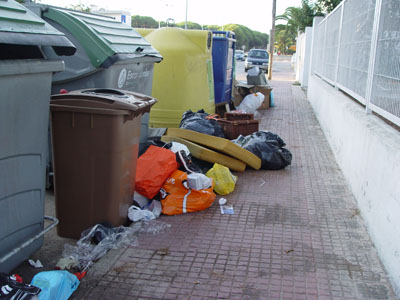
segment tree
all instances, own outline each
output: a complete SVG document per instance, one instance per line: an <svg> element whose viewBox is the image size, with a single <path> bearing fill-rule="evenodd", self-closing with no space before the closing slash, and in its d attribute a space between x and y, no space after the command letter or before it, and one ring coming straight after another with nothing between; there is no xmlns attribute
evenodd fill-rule
<svg viewBox="0 0 400 300"><path fill-rule="evenodd" d="M91 10L89 6L82 4L79 4L75 5L69 5L67 8L69 9L76 10L84 12L90 12Z"/></svg>
<svg viewBox="0 0 400 300"><path fill-rule="evenodd" d="M225 31L233 31L235 34L237 49L244 45L246 49L257 48L266 48L268 43L269 35L255 31L253 31L247 27L242 25L236 24L230 24L222 26Z"/></svg>
<svg viewBox="0 0 400 300"><path fill-rule="evenodd" d="M317 0L317 6L316 4L317 10L317 12L321 14L328 14L332 11L340 4L341 0Z"/></svg>
<svg viewBox="0 0 400 300"><path fill-rule="evenodd" d="M310 4L309 0L302 0L302 7L288 7L283 14L276 17L276 20L281 20L286 21L287 29L288 31L297 33L298 31L303 32L305 31L305 27L312 26L314 16L321 15L321 13L317 12L317 7L311 4Z"/></svg>
<svg viewBox="0 0 400 300"><path fill-rule="evenodd" d="M187 29L194 29L201 30L202 28L202 26L200 24L192 22L187 22ZM185 22L181 22L176 24L176 27L185 28Z"/></svg>
<svg viewBox="0 0 400 300"><path fill-rule="evenodd" d="M217 25L204 25L203 28L205 30L217 31L221 30L221 27Z"/></svg>
<svg viewBox="0 0 400 300"><path fill-rule="evenodd" d="M277 24L275 30L276 30L275 37L275 45L280 52L284 54L288 54L288 48L296 43L297 32L290 31L286 25L282 24Z"/></svg>
<svg viewBox="0 0 400 300"><path fill-rule="evenodd" d="M159 24L156 20L151 17L147 16L143 16L135 15L131 17L131 26L135 28L158 28Z"/></svg>

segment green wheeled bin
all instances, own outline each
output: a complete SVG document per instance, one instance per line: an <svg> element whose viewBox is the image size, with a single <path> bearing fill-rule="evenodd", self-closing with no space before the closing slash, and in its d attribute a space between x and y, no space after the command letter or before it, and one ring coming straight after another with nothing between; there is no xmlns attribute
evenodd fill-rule
<svg viewBox="0 0 400 300"><path fill-rule="evenodd" d="M25 3L26 6L46 21L65 34L72 43L76 46L77 50L74 55L64 59L65 65L65 71L55 74L52 83L52 94L58 94L63 89L69 91L90 88L106 88L121 89L151 96L154 65L162 60L160 53L133 28L110 17L33 3ZM148 138L149 113L144 113L141 119L140 145L145 145ZM52 175L52 160L50 155L48 163L48 173ZM46 56L55 57L54 51L47 49ZM51 186L52 179L48 178L49 186Z"/></svg>

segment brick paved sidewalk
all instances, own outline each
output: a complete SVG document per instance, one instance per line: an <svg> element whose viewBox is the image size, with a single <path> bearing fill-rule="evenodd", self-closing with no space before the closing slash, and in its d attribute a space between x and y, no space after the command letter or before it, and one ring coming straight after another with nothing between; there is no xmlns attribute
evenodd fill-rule
<svg viewBox="0 0 400 300"><path fill-rule="evenodd" d="M203 212L171 217L163 216L159 219L172 225L172 229L163 235L142 238L139 247L121 250L107 269L84 282L73 299L279 299L395 299L390 283L357 209L356 203L337 164L303 91L297 86L292 86L293 78L285 74L275 74L273 84L276 107L263 112L261 128L275 132L283 138L293 155L292 165L281 171L260 171L248 170L240 174L235 191L226 197L236 210L234 215L221 215L217 204Z"/></svg>

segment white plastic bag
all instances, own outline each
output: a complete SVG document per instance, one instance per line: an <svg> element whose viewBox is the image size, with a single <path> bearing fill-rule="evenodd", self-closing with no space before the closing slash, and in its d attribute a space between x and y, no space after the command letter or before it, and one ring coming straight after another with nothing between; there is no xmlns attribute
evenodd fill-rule
<svg viewBox="0 0 400 300"><path fill-rule="evenodd" d="M264 95L261 93L257 92L257 93L248 94L242 101L238 107L237 106L237 110L240 110L246 113L249 113L254 114L257 110L262 104L264 100Z"/></svg>
<svg viewBox="0 0 400 300"><path fill-rule="evenodd" d="M153 212L150 211L146 209L142 209L136 206L130 206L128 210L128 216L131 221L136 222L140 220L148 221L151 220L155 219L156 217Z"/></svg>

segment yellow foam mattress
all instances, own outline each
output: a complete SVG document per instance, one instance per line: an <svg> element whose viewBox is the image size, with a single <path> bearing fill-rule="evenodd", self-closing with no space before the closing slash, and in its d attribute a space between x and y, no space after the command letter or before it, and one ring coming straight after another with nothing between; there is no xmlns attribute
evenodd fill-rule
<svg viewBox="0 0 400 300"><path fill-rule="evenodd" d="M179 137L184 139L201 145L229 155L245 163L249 166L256 170L260 169L261 165L261 159L254 154L242 148L229 140L222 138L200 133L193 131L180 128L168 128L167 133L168 136Z"/></svg>
<svg viewBox="0 0 400 300"><path fill-rule="evenodd" d="M223 154L219 153L207 148L202 146L179 137L169 136L162 136L161 139L162 141L167 143L172 142L177 142L186 145L193 156L204 161L212 163L217 163L225 166L234 171L240 171L240 172L244 171L246 167L245 163L239 160Z"/></svg>

